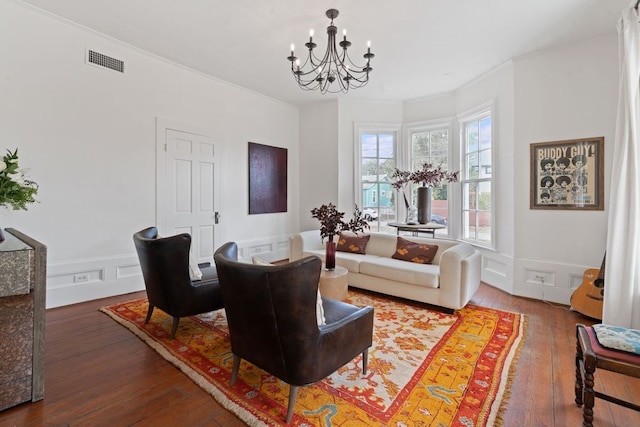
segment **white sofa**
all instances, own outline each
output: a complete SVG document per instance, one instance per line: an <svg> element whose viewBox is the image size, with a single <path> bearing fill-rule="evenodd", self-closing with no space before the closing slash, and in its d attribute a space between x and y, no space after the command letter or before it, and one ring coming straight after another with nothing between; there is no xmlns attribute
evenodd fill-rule
<svg viewBox="0 0 640 427"><path fill-rule="evenodd" d="M369 232L370 237L364 254L359 254L336 251L336 264L346 268L348 272L348 282L351 286L439 306L452 311L464 307L479 288L481 269L481 254L469 244L455 241L405 236L400 236L407 240L439 246L432 264L422 264L391 258L396 251L397 235ZM311 255L317 255L324 260L325 250L318 230L300 232L290 238L290 259L294 260Z"/></svg>

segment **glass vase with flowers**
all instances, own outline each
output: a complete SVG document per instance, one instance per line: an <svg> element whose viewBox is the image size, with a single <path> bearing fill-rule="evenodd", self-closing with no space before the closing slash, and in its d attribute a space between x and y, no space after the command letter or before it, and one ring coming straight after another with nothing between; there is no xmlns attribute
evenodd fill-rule
<svg viewBox="0 0 640 427"><path fill-rule="evenodd" d="M392 176L393 182L393 187L404 192L404 186L411 183L420 185L417 190L417 222L424 224L431 221L431 189L443 183L457 182L459 178L459 171L453 172L444 171L441 164L435 167L430 163L424 163L420 169L412 172L406 171L402 171L396 168ZM405 203L409 209L409 206L405 195ZM406 222L409 223L409 217Z"/></svg>
<svg viewBox="0 0 640 427"><path fill-rule="evenodd" d="M318 208L311 209L312 217L318 219L321 225L320 232L322 241L327 238L325 257L325 269L330 270L335 269L335 254L336 242L334 242L334 236L339 234L344 231L350 231L356 233L369 229L369 225L363 217L361 210L355 204L353 218L347 222L344 219L345 213L338 211L336 206L331 203L322 205Z"/></svg>

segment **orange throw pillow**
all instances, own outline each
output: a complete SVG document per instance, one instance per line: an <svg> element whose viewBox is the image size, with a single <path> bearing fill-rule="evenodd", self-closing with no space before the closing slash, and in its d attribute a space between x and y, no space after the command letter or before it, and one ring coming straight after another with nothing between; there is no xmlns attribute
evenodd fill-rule
<svg viewBox="0 0 640 427"><path fill-rule="evenodd" d="M438 245L430 245L422 243L418 243L407 240L401 237L398 237L396 250L392 257L392 258L416 263L427 264L431 264L438 250Z"/></svg>
<svg viewBox="0 0 640 427"><path fill-rule="evenodd" d="M358 236L357 235L351 236L341 233L338 240L336 247L337 251L353 253L361 254L365 254L366 246L370 238L370 235L366 235Z"/></svg>

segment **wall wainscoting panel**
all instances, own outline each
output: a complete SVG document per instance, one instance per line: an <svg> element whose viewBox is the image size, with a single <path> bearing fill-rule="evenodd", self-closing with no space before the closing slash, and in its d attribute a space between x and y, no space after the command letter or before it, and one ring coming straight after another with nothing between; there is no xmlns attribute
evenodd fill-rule
<svg viewBox="0 0 640 427"><path fill-rule="evenodd" d="M239 261L251 263L253 256L257 256L265 261L271 262L285 260L289 258L289 241L290 235L281 235L249 240L237 241L238 247L238 253Z"/></svg>
<svg viewBox="0 0 640 427"><path fill-rule="evenodd" d="M112 257L96 258L48 263L47 268L47 287L46 308L52 308L117 295L139 291L145 288L136 254Z"/></svg>
<svg viewBox="0 0 640 427"><path fill-rule="evenodd" d="M144 283L137 256L133 253L121 256L73 260L62 262L55 262L47 264L47 287L46 308L52 308L92 300L144 290ZM280 235L266 238L238 241L240 261L252 263L252 256L258 256L267 261L279 261L289 259L289 235ZM213 262L212 258L206 261Z"/></svg>
<svg viewBox="0 0 640 427"><path fill-rule="evenodd" d="M492 251L481 248L476 248L482 253L482 265L481 280L485 283L511 294L513 293L513 259Z"/></svg>
<svg viewBox="0 0 640 427"><path fill-rule="evenodd" d="M528 297L561 304L569 305L571 295L576 288L581 284L584 271L589 267L574 265L564 264L545 261L528 259L516 259L515 264L515 275L514 280L513 295Z"/></svg>

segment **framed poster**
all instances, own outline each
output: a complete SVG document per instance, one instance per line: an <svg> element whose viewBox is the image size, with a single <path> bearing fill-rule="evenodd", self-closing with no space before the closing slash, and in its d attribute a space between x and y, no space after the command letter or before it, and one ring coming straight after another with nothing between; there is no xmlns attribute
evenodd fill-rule
<svg viewBox="0 0 640 427"><path fill-rule="evenodd" d="M249 195L249 214L259 214L266 213L287 212L287 149L248 142Z"/></svg>
<svg viewBox="0 0 640 427"><path fill-rule="evenodd" d="M530 151L531 172L530 189L530 209L565 209L588 210L604 210L604 136L581 139L536 143L531 144Z"/></svg>

